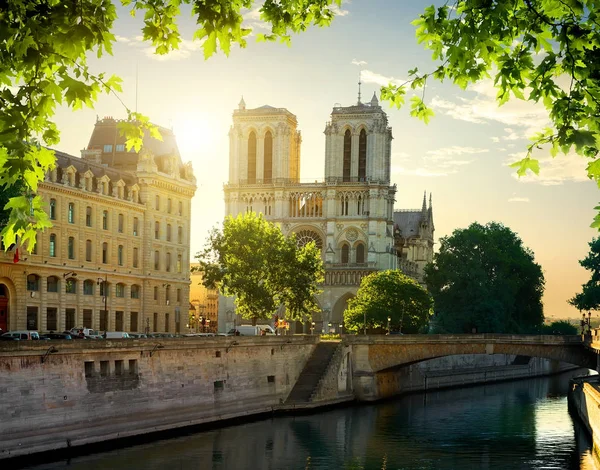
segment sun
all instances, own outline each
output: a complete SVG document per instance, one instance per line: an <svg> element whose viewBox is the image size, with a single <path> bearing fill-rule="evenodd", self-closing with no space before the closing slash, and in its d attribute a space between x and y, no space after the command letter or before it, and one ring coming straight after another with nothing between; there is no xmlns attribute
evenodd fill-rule
<svg viewBox="0 0 600 470"><path fill-rule="evenodd" d="M181 113L172 121L172 128L175 135L178 147L183 161L190 161L200 163L210 161L215 154L216 150L216 138L218 131L213 121L210 120L207 113L196 112L194 113Z"/></svg>

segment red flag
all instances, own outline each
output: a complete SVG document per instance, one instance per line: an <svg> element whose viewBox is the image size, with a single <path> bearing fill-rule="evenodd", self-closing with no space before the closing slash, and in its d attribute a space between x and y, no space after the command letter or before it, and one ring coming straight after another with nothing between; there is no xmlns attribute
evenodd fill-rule
<svg viewBox="0 0 600 470"><path fill-rule="evenodd" d="M16 247L14 256L13 261L13 263L18 263L19 261L19 256L18 247L17 249Z"/></svg>

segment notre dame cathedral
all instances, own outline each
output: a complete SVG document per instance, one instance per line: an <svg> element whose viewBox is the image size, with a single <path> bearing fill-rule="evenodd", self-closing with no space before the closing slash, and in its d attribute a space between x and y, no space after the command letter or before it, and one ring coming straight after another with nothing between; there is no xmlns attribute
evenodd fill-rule
<svg viewBox="0 0 600 470"><path fill-rule="evenodd" d="M424 196L422 209L394 211L396 186L390 184L392 132L386 115L374 94L370 102L345 107L335 105L325 128L326 149L323 181L302 182L300 178L301 156L301 135L295 115L284 108L275 108L267 105L248 110L243 99L233 114L233 124L230 130L229 180L224 189L226 214L234 216L245 211L254 211L280 226L284 234L295 233L300 243L313 240L321 250L325 268L325 281L317 301L321 310L313 314L315 332L339 332L348 300L355 295L363 276L378 270L398 269L421 282L425 265L433 259L434 228L430 195L428 207ZM241 320L235 316L234 298L222 298L219 303L219 327L226 332ZM309 324L298 323L290 329L295 333L308 332Z"/></svg>

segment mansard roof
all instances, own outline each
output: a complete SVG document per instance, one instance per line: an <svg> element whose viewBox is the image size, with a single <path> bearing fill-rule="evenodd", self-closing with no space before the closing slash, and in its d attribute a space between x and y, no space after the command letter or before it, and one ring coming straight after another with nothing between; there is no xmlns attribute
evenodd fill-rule
<svg viewBox="0 0 600 470"><path fill-rule="evenodd" d="M137 182L137 178L132 174L126 171L118 170L99 164L94 163L83 159L79 157L73 156L61 151L55 150L56 161L57 167L66 168L73 166L79 174L83 174L90 170L97 179L107 176L112 181L117 181L122 179L126 184L134 184Z"/></svg>

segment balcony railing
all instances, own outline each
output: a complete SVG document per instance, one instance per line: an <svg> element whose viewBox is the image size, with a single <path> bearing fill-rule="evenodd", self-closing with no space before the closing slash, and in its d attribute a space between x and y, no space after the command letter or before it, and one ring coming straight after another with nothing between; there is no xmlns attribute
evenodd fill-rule
<svg viewBox="0 0 600 470"><path fill-rule="evenodd" d="M320 186L327 185L341 185L363 183L366 185L389 185L389 181L385 181L380 179L361 177L330 177L323 179L306 178L304 179L296 178L248 179L241 179L236 182L225 183L224 188L231 188L245 186L263 185L282 186L289 186L308 185L312 184ZM394 189L397 186L393 185Z"/></svg>

